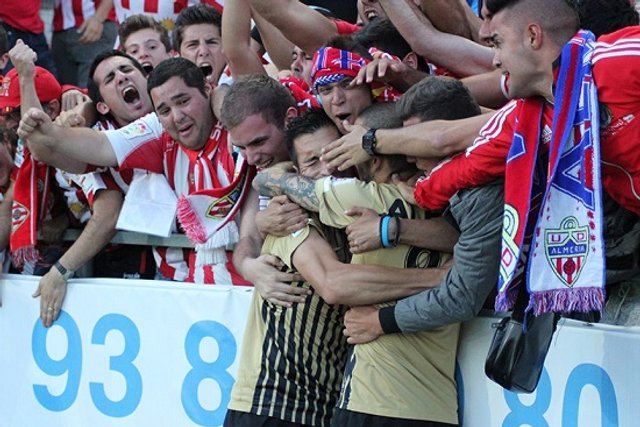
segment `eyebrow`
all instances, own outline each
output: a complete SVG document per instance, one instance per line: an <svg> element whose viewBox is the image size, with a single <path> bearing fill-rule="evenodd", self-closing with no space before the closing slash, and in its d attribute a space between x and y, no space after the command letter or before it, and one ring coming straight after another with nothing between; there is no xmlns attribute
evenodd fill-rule
<svg viewBox="0 0 640 427"><path fill-rule="evenodd" d="M246 146L248 146L255 145L264 141L268 139L270 137L266 135L261 135L263 136L259 136L251 140Z"/></svg>

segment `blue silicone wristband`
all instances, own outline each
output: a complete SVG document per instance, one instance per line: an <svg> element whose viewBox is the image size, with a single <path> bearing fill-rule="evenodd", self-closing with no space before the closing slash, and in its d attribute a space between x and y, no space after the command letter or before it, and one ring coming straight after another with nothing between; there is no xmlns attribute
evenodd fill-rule
<svg viewBox="0 0 640 427"><path fill-rule="evenodd" d="M391 217L387 215L382 218L380 227L381 237L381 241L383 248L387 248L391 247L391 245L388 238L388 228Z"/></svg>

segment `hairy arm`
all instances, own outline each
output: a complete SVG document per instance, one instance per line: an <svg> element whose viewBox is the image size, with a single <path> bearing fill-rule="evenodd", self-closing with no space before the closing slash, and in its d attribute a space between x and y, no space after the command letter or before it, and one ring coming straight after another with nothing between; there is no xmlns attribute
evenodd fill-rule
<svg viewBox="0 0 640 427"><path fill-rule="evenodd" d="M315 192L315 180L301 176L295 173L285 172L277 168L271 168L258 173L254 179L253 184L254 188L258 190L261 195L266 196L273 197L281 195L287 195L289 199L303 208L313 212L319 212L319 201Z"/></svg>
<svg viewBox="0 0 640 427"><path fill-rule="evenodd" d="M438 65L447 69L460 76L473 75L493 70L493 53L490 48L479 44L467 38L447 32L439 31L430 20L414 3L413 0L379 0L389 18L417 54L428 59ZM449 0L446 7L453 3Z"/></svg>
<svg viewBox="0 0 640 427"><path fill-rule="evenodd" d="M335 24L328 18L297 0L252 0L252 6L256 12L262 16L280 30L287 39L304 51L310 53L314 52L324 45L329 39L338 34Z"/></svg>
<svg viewBox="0 0 640 427"><path fill-rule="evenodd" d="M410 269L365 265L344 264L338 260L330 245L323 239L317 231L311 228L309 237L297 248L293 256L293 263L296 268L326 302L330 304L338 304L359 305L372 304L395 300L438 285L448 270L446 267L429 269Z"/></svg>

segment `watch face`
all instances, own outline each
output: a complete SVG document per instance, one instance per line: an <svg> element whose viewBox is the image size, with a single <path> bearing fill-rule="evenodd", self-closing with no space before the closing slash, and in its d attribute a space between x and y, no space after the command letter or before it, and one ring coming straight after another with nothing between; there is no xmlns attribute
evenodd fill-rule
<svg viewBox="0 0 640 427"><path fill-rule="evenodd" d="M375 133L376 129L371 128L365 133L362 138L362 145L363 149L367 152L367 154L371 156L375 155L375 146L376 142Z"/></svg>

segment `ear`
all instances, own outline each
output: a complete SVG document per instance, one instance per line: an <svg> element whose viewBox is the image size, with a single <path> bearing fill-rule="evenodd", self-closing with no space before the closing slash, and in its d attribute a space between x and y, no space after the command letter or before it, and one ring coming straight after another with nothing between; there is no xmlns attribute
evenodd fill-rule
<svg viewBox="0 0 640 427"><path fill-rule="evenodd" d="M412 51L413 52L410 52L402 58L402 62L410 68L416 70L418 67L418 57L416 53Z"/></svg>
<svg viewBox="0 0 640 427"><path fill-rule="evenodd" d="M369 164L370 171L372 176L376 174L382 168L383 164L383 163L382 159L378 156L373 156L370 161L370 166Z"/></svg>
<svg viewBox="0 0 640 427"><path fill-rule="evenodd" d="M2 70L5 68L9 61L9 57L8 53L6 53L0 56L0 70Z"/></svg>
<svg viewBox="0 0 640 427"><path fill-rule="evenodd" d="M287 125L291 119L292 119L298 116L298 110L294 107L289 107L286 112L285 117L285 125Z"/></svg>
<svg viewBox="0 0 640 427"><path fill-rule="evenodd" d="M205 81L204 90L208 95L209 96L211 96L213 90L213 86L208 82L210 81Z"/></svg>
<svg viewBox="0 0 640 427"><path fill-rule="evenodd" d="M527 42L530 47L535 50L540 49L543 43L543 32L542 28L539 24L535 23L528 24L526 35L528 39Z"/></svg>
<svg viewBox="0 0 640 427"><path fill-rule="evenodd" d="M52 100L47 103L49 107L51 113L52 119L56 117L60 114L61 110L61 104L59 100L55 99L53 100Z"/></svg>
<svg viewBox="0 0 640 427"><path fill-rule="evenodd" d="M110 111L110 109L105 102L101 101L97 103L96 103L95 107L99 114L103 115L103 116L108 114Z"/></svg>

